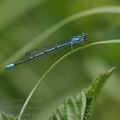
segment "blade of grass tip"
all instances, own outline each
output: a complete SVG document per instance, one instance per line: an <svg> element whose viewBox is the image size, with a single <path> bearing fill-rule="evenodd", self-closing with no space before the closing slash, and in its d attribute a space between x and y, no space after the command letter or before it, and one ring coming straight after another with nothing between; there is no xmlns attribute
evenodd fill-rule
<svg viewBox="0 0 120 120"><path fill-rule="evenodd" d="M64 59L70 55L78 51L86 48L91 47L95 45L110 44L116 44L120 43L120 39L118 40L110 40L98 42L87 44L88 45L81 46L77 48L72 51L70 51L70 52L66 54L54 63L43 75L39 80L30 93L27 98L22 108L18 117L18 120L20 120L22 116L22 114L23 114L25 109L31 98L33 94L37 88L40 83L52 69L59 63Z"/></svg>
<svg viewBox="0 0 120 120"><path fill-rule="evenodd" d="M21 57L25 52L30 50L36 46L37 45L41 43L51 35L58 30L69 23L73 21L79 19L77 18L81 18L93 15L99 14L103 14L107 13L112 14L120 14L120 6L107 6L105 7L106 6L102 7L90 9L82 12L81 11L75 14L70 16L59 22L53 26L51 27L47 30L34 39L26 45L24 46L18 51L7 60L1 64L4 66L9 63L11 63L15 61ZM1 73L5 70L0 70L2 71Z"/></svg>

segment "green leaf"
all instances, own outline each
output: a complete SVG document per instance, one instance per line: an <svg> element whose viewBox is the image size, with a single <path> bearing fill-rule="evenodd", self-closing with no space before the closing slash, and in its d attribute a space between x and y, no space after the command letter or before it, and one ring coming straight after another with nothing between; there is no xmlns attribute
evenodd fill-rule
<svg viewBox="0 0 120 120"><path fill-rule="evenodd" d="M5 113L0 113L0 120L16 120L18 119L14 117Z"/></svg>
<svg viewBox="0 0 120 120"><path fill-rule="evenodd" d="M72 96L69 98L62 104L58 107L55 113L50 116L49 120L80 120L80 119L82 120L84 115L84 113L86 106L86 97L85 92L82 92L76 95L77 96Z"/></svg>
<svg viewBox="0 0 120 120"><path fill-rule="evenodd" d="M110 69L104 73L100 74L92 83L89 88L86 89L74 96L72 96L66 100L65 101L64 103L59 106L55 112L56 113L54 113L50 116L49 120L91 120L92 116L93 109L95 102L96 98L105 82L109 77L115 69L115 67L114 67Z"/></svg>

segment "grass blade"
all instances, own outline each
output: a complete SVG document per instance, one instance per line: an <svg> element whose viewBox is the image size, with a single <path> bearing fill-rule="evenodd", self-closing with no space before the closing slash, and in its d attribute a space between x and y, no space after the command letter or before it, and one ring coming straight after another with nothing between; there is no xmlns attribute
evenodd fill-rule
<svg viewBox="0 0 120 120"><path fill-rule="evenodd" d="M63 60L70 55L80 50L90 47L97 45L110 44L116 44L120 43L120 40L106 40L108 41L104 41L92 43L85 45L81 47L79 47L77 48L72 51L70 51L70 52L66 54L53 64L43 75L34 87L28 96L21 110L19 115L18 120L20 120L25 109L30 100L38 86L41 82L46 76L51 70L52 72L53 67L54 69L55 67L58 63L62 62L62 60Z"/></svg>

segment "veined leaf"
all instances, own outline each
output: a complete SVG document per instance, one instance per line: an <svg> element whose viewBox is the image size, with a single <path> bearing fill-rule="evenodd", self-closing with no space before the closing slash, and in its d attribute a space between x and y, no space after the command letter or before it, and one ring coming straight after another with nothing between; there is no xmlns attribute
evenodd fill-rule
<svg viewBox="0 0 120 120"><path fill-rule="evenodd" d="M55 112L56 113L54 113L50 116L49 120L91 120L92 116L93 109L95 102L96 98L105 82L109 77L115 69L115 67L114 67L110 69L104 73L100 74L92 83L89 88L86 89L74 96L72 96L66 100L65 101L64 103L59 106Z"/></svg>

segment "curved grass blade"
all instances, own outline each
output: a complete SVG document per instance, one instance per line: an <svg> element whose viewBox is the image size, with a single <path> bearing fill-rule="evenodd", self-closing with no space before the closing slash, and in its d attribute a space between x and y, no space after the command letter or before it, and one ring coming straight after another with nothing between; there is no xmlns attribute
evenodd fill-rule
<svg viewBox="0 0 120 120"><path fill-rule="evenodd" d="M104 73L100 74L92 83L89 88L86 89L74 96L69 97L64 103L59 106L55 112L55 113L52 114L52 116L50 116L49 120L90 120L92 119L92 115L93 109L96 99L96 98L105 82L113 72L115 69L115 67L114 67L110 69Z"/></svg>
<svg viewBox="0 0 120 120"><path fill-rule="evenodd" d="M50 71L52 71L53 68L55 68L55 66L61 62L63 61L61 60L63 60L70 55L80 50L90 47L97 45L108 44L116 44L120 43L120 40L106 40L108 41L103 41L99 42L91 43L90 44L79 47L70 52L66 54L53 64L43 75L34 87L28 96L21 110L19 115L18 120L20 120L25 109L31 98L36 90L38 86L41 82L46 76Z"/></svg>
<svg viewBox="0 0 120 120"><path fill-rule="evenodd" d="M82 12L81 11L73 15L66 18L60 22L56 24L50 28L46 31L44 32L34 39L33 40L18 51L7 60L3 63L2 62L3 67L2 65L0 72L2 73L5 70L4 67L6 64L15 62L18 59L27 51L31 50L33 48L37 45L41 43L51 35L58 30L69 23L73 21L79 19L77 18L81 18L97 14L105 14L105 13L109 14L107 13L112 14L120 14L120 6L105 6L107 7L102 7L90 9Z"/></svg>

